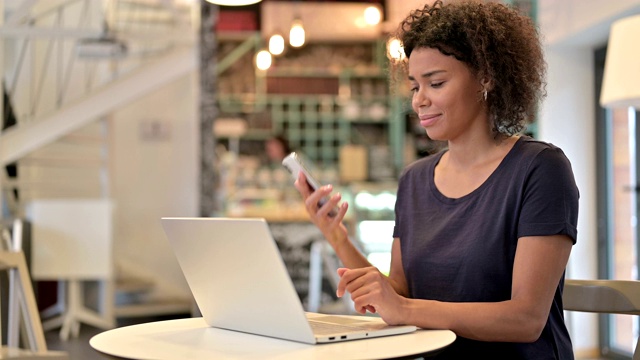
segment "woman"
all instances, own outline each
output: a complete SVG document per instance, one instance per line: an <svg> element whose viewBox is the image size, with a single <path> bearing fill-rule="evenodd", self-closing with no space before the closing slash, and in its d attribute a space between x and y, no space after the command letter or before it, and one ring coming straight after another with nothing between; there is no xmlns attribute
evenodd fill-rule
<svg viewBox="0 0 640 360"><path fill-rule="evenodd" d="M269 164L277 165L280 169L282 160L292 151L286 138L282 135L275 135L267 140L265 143L265 152Z"/></svg>
<svg viewBox="0 0 640 360"><path fill-rule="evenodd" d="M537 31L530 20L501 4L463 1L445 4L438 1L412 12L401 24L399 31L408 63L408 76L412 92L412 107L430 138L448 142L446 150L417 161L406 168L399 180L390 275L386 277L369 264L349 241L342 220L349 204L340 202L340 194L331 195L332 186L327 185L312 193L307 189L303 175L295 182L311 217L333 247L345 266L339 271L338 297L349 291L358 312L376 312L389 324L411 324L425 328L452 329L459 338L438 356L455 359L478 358L573 359L571 341L564 323L561 297L566 264L577 235L578 192L569 161L558 147L517 134L532 117L540 99L544 96L545 64ZM318 200L330 195L330 202L318 208ZM339 206L338 216L332 217L326 215L335 206Z"/></svg>

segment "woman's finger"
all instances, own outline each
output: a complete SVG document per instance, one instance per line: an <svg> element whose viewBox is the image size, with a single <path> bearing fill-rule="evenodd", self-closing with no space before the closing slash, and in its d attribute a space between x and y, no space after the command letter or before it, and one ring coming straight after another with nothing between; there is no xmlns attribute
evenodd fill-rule
<svg viewBox="0 0 640 360"><path fill-rule="evenodd" d="M322 198L319 201L320 206L317 213L321 216L328 216L334 218L338 215L337 209L337 205L341 199L342 194L338 193L328 198Z"/></svg>
<svg viewBox="0 0 640 360"><path fill-rule="evenodd" d="M333 189L331 185L326 185L321 187L317 190L309 194L305 201L305 205L307 209L310 214L316 214L318 211L318 204L321 199L329 195Z"/></svg>
<svg viewBox="0 0 640 360"><path fill-rule="evenodd" d="M305 199L310 196L310 195L313 191L309 185L303 172L299 172L298 177L298 178L294 183L294 185L300 194L302 195L303 199Z"/></svg>

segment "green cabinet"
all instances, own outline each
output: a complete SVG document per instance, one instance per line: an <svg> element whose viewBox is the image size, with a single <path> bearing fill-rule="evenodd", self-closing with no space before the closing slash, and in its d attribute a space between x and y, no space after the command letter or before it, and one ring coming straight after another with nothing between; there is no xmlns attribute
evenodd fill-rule
<svg viewBox="0 0 640 360"><path fill-rule="evenodd" d="M404 123L398 119L404 118L401 101L390 96L386 75L380 72L363 74L350 70L345 70L335 75L338 85L333 94L265 94L251 98L228 95L219 95L219 107L223 116L236 116L247 120L248 131L241 141L247 142L265 140L271 135L280 134L286 137L293 148L302 151L307 157L321 166L334 166L338 163L340 148L347 144L356 144L371 147L386 147L395 166L403 164L396 164L396 154L402 155L401 135L404 131ZM305 87L304 80L300 80L297 86ZM298 74L295 74L297 79L305 79ZM320 75L309 75L310 79Z"/></svg>
<svg viewBox="0 0 640 360"><path fill-rule="evenodd" d="M301 50L292 51L285 56L274 60L276 65L264 73L251 68L249 61L238 61L234 68L226 71L221 75L217 100L220 111L218 118L240 118L246 120L248 129L240 140L240 151L250 155L263 156L263 142L270 136L278 134L286 137L293 148L302 152L320 167L337 167L341 147L348 144L365 145L369 150L387 154L390 169L393 175L402 168L402 141L405 127L403 103L391 95L388 77L384 41L377 42L353 44L310 44ZM233 43L229 48L243 46ZM228 139L217 139L222 142Z"/></svg>

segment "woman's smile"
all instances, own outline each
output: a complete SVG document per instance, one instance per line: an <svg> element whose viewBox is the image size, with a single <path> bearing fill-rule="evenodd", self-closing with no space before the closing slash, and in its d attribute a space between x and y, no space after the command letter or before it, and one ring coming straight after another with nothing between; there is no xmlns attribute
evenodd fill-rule
<svg viewBox="0 0 640 360"><path fill-rule="evenodd" d="M431 126L441 118L442 114L438 113L439 114L421 114L419 115L420 125L421 126L425 128Z"/></svg>

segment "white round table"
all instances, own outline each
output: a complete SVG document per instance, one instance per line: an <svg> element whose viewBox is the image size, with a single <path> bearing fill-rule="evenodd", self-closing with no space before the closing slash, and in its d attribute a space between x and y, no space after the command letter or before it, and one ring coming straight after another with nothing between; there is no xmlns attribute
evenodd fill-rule
<svg viewBox="0 0 640 360"><path fill-rule="evenodd" d="M329 344L311 345L290 341L209 327L201 317L147 323L113 329L99 334L90 339L90 345L99 352L116 357L134 359L172 360L177 359L269 359L287 360L312 359L369 359L392 358L421 355L437 351L449 345L455 340L456 336L451 330L420 330L407 334Z"/></svg>

